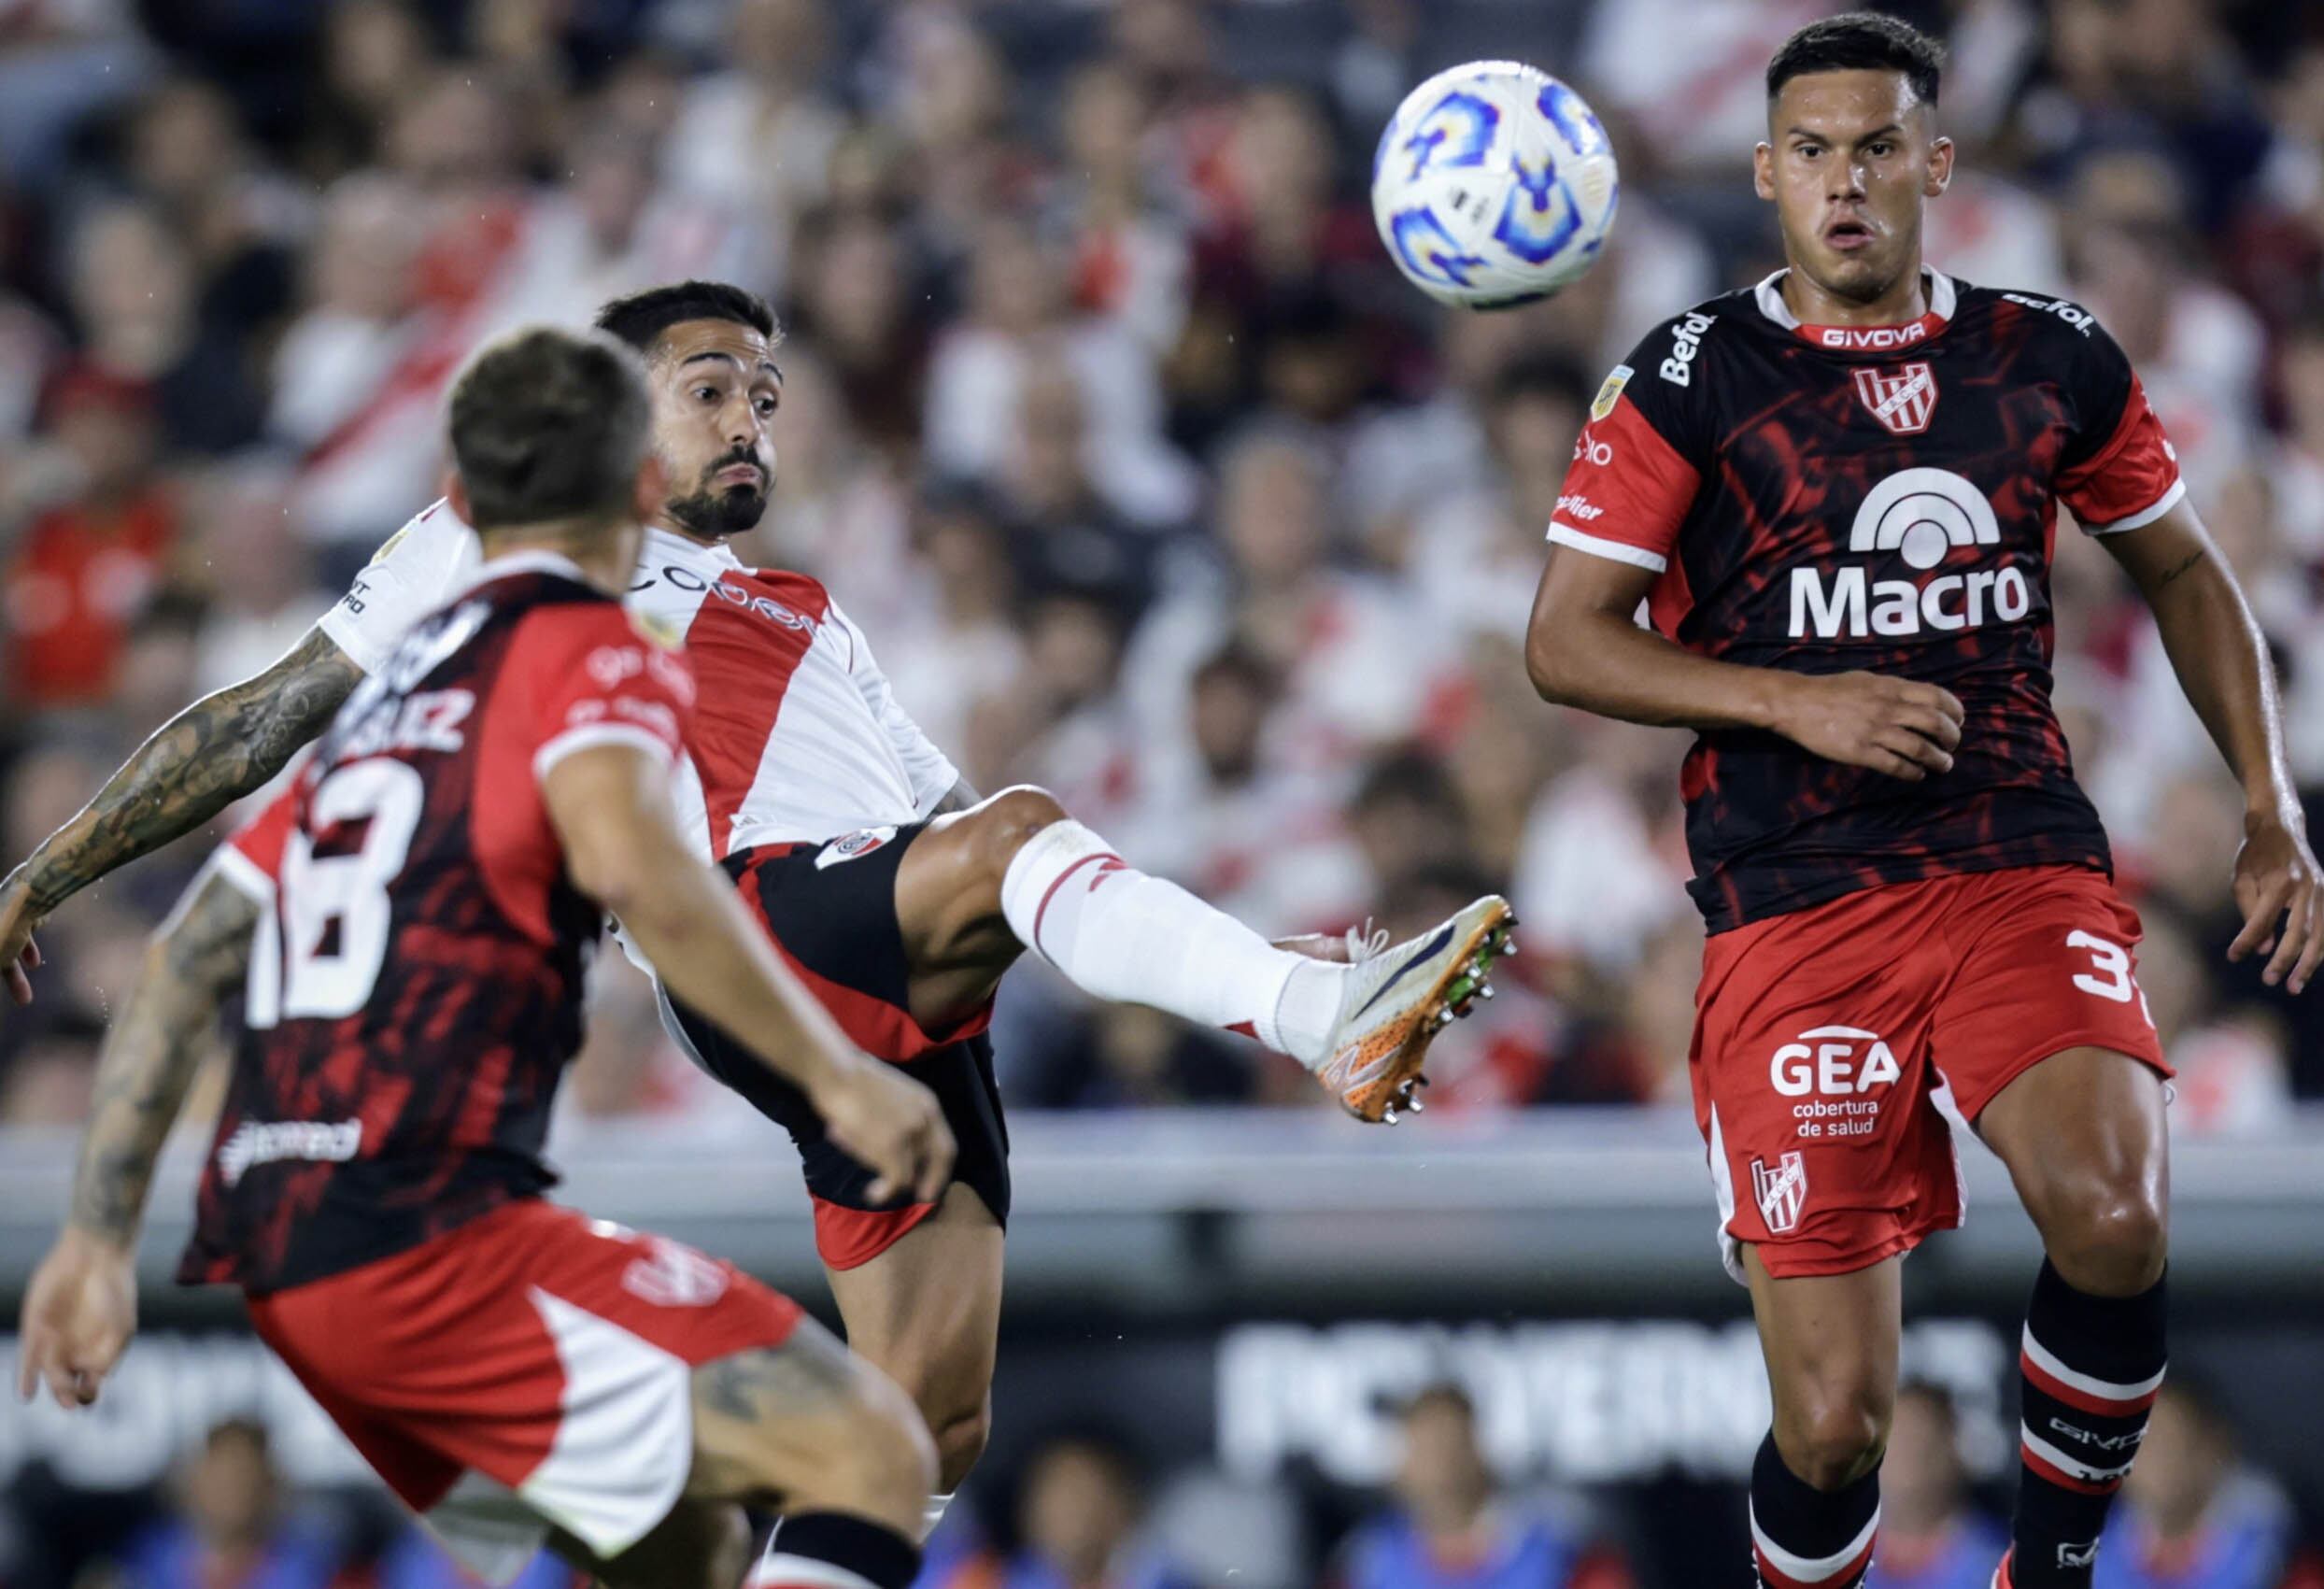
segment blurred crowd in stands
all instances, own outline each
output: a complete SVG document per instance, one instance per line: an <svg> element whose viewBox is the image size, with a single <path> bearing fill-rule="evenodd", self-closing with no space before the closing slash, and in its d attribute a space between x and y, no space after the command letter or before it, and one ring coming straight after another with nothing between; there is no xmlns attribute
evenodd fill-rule
<svg viewBox="0 0 2324 1589"><path fill-rule="evenodd" d="M1683 1527L1649 1496L1501 1483L1487 1463L1477 1408L1450 1383L1424 1388L1399 1411L1396 1468L1383 1493L1365 1496L1286 1481L1256 1483L1199 1466L1155 1476L1129 1433L1099 1422L1038 1436L998 1470L981 1469L933 1538L916 1589L1672 1589L1702 1582L1705 1537L1722 1542L1739 1502L1695 1500ZM21 1521L0 1543L0 1583L25 1589L473 1589L474 1583L423 1530L368 1496L298 1493L279 1468L262 1425L229 1421L211 1429L156 1494L101 1497L18 1489ZM2232 1429L2198 1383L2175 1379L2161 1394L2148 1438L2101 1552L2096 1589L2324 1589L2324 1555L2303 1545L2285 1491L2240 1456ZM1869 1589L1986 1589L2008 1538L2005 1517L1968 1481L1946 1394L1922 1383L1905 1387L1883 1478L1884 1530ZM588 1589L585 1581L543 1554L513 1589ZM1717 1582L1741 1582L1747 1552L1738 1539L1719 1559L1734 1562Z"/></svg>
<svg viewBox="0 0 2324 1589"><path fill-rule="evenodd" d="M768 294L788 325L776 505L744 555L815 573L869 631L901 699L982 789L1038 780L1130 855L1276 932L1422 925L1487 887L1515 899L1525 953L1500 999L1443 1048L1432 1100L1465 1107L1680 1100L1699 928L1685 896L1675 772L1684 738L1547 709L1528 688L1518 647L1563 472L1595 382L1656 319L1779 263L1747 176L1767 54L1816 0L0 0L0 845L11 864L91 793L130 746L194 696L261 667L298 637L387 535L435 493L445 380L481 336L524 319L580 320L606 295L688 275L730 278ZM1931 262L1966 279L2069 296L2093 310L2136 360L2211 528L2247 584L2283 670L2296 765L2324 788L2324 16L2266 0L1932 0L1894 7L1949 40L1943 125L1963 147L1962 175L1932 210ZM2147 923L2139 975L2175 1064L2181 1130L2267 1130L2295 1095L2324 1095L2324 1020L2224 960L2241 807L2126 583L2095 544L2061 530L2058 702ZM1480 55L1524 57L1573 80L1613 129L1626 185L1610 258L1550 304L1487 317L1437 311L1389 268L1364 202L1371 141L1403 91L1433 68ZM1096 1011L1026 973L999 1026L1005 1087L1018 1108L1309 1100L1299 1071L1137 1011ZM40 1003L0 1025L0 1120L72 1122L84 1111L94 1040L202 844L191 841L74 901L50 926ZM639 984L607 956L602 1014L572 1105L593 1115L687 1111L706 1087L665 1049Z"/></svg>

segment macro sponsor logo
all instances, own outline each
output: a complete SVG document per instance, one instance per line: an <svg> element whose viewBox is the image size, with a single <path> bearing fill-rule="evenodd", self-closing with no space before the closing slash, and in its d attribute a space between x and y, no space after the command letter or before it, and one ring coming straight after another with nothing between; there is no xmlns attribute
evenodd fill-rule
<svg viewBox="0 0 2324 1589"><path fill-rule="evenodd" d="M1832 572L1807 565L1792 571L1788 633L1793 638L1904 637L1979 628L1991 621L2016 622L2027 617L2034 605L2033 586L2022 570L2013 564L1919 578L1872 579L1863 565ZM1912 571L1936 570L1956 548L1995 546L2001 538L1992 505L1970 481L1949 471L1923 467L1892 474L1868 492L1851 525L1848 550L1858 555L1895 553Z"/></svg>
<svg viewBox="0 0 2324 1589"><path fill-rule="evenodd" d="M1697 311L1691 313L1672 328L1674 340L1671 353L1661 362L1658 372L1664 380L1683 387L1691 386L1692 362L1697 356L1702 336L1715 320L1716 316Z"/></svg>
<svg viewBox="0 0 2324 1589"><path fill-rule="evenodd" d="M1586 522L1592 521L1601 517L1605 510L1578 493L1569 493L1557 499L1553 516L1569 516Z"/></svg>

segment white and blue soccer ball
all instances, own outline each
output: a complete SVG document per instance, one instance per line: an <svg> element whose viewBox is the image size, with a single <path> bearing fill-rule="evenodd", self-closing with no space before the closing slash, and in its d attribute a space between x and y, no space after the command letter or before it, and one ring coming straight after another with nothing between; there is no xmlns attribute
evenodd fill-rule
<svg viewBox="0 0 2324 1589"><path fill-rule="evenodd" d="M1478 309L1498 308L1542 299L1581 277L1599 256L1614 220L1620 188L1615 155L1604 127L1583 99L1565 83L1531 66L1512 62L1479 62L1449 69L1424 81L1404 99L1382 135L1374 161L1370 199L1381 238L1402 273L1425 293L1446 304Z"/></svg>

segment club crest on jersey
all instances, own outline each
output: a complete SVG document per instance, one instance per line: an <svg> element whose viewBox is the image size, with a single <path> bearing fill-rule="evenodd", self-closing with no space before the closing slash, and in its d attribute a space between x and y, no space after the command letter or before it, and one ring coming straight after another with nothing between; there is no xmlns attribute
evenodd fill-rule
<svg viewBox="0 0 2324 1589"><path fill-rule="evenodd" d="M1855 388L1863 404L1883 426L1897 435L1918 434L1928 430L1938 397L1932 365L1926 362L1914 362L1891 374L1864 366L1853 371Z"/></svg>
<svg viewBox="0 0 2324 1589"><path fill-rule="evenodd" d="M818 852L814 864L816 870L825 870L835 864L854 859L876 851L894 838L896 830L893 826L883 826L851 832L829 843Z"/></svg>
<svg viewBox="0 0 2324 1589"><path fill-rule="evenodd" d="M1770 1234L1786 1234L1796 1227L1803 1213L1807 1185L1803 1154L1796 1149L1782 1153L1772 1170L1759 1157L1750 1161L1754 1197Z"/></svg>

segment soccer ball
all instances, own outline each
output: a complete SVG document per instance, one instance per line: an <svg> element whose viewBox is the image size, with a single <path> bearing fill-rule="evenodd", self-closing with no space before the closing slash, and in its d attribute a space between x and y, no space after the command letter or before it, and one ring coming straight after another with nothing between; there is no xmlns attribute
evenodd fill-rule
<svg viewBox="0 0 2324 1589"><path fill-rule="evenodd" d="M1580 277L1598 257L1614 220L1619 184L1615 155L1602 124L1580 95L1555 78L1517 62L1480 62L1449 69L1424 81L1404 99L1382 135L1375 154L1371 189L1373 213L1382 242L1405 277L1441 303L1478 309L1504 307L1542 299Z"/></svg>

